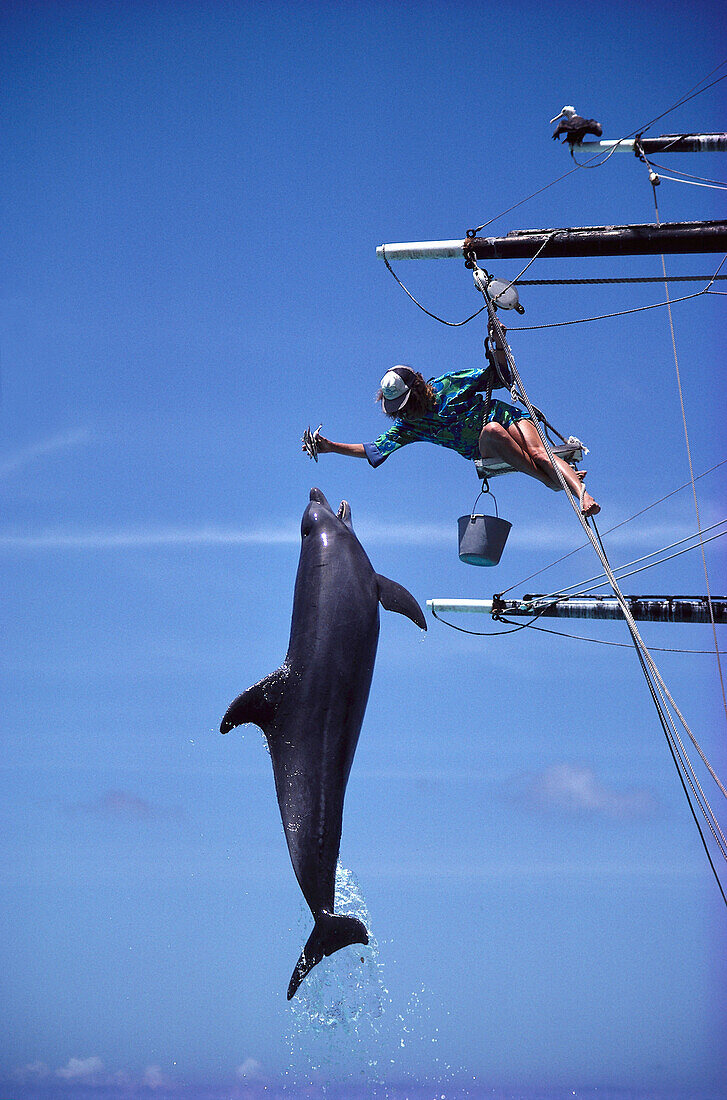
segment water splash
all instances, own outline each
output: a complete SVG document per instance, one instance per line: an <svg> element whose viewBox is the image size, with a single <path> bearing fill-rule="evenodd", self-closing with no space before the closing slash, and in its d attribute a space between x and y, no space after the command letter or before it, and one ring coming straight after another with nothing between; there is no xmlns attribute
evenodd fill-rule
<svg viewBox="0 0 727 1100"><path fill-rule="evenodd" d="M342 949L325 959L307 976L290 1004L288 1041L293 1068L308 1075L340 1078L350 1074L353 1054L358 1075L375 1076L385 1013L390 1004L390 997L384 982L378 942L371 932L371 918L359 884L354 874L339 862L336 875L335 912L355 916L369 929L369 945L355 944ZM306 908L299 922L300 943L305 942L310 931L310 913Z"/></svg>
<svg viewBox="0 0 727 1100"><path fill-rule="evenodd" d="M313 1095L326 1096L333 1082L347 1081L358 1089L364 1086L371 1097L388 1095L386 1081L411 1074L414 1068L428 1067L423 1078L446 1085L454 1079L453 1069L440 1054L439 1029L435 1023L443 1008L424 985L408 995L406 1006L397 1008L386 985L379 944L371 930L371 918L356 876L338 861L336 879L335 912L357 917L369 929L369 945L349 945L327 958L310 972L287 1008L291 1083L324 1090ZM310 934L311 914L302 905L297 930L302 945Z"/></svg>
<svg viewBox="0 0 727 1100"><path fill-rule="evenodd" d="M305 980L291 1004L293 1019L307 1031L328 1031L337 1028L349 1033L365 1021L373 1023L382 1017L388 994L383 982L378 943L370 931L371 919L358 882L354 874L339 862L337 866L334 909L336 913L354 916L363 922L369 931L369 945L354 944L335 953L316 967ZM305 908L300 925L301 942L305 942L310 932L311 913Z"/></svg>

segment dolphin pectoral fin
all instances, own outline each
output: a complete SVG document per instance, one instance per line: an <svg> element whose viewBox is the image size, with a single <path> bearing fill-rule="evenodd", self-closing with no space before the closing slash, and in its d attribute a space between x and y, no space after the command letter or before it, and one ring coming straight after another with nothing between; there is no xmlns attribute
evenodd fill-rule
<svg viewBox="0 0 727 1100"><path fill-rule="evenodd" d="M422 629L426 631L427 626L423 611L415 598L406 588L394 581L377 573L377 578L379 590L379 600L385 609L399 613L409 618Z"/></svg>
<svg viewBox="0 0 727 1100"><path fill-rule="evenodd" d="M247 723L257 724L266 734L268 725L273 721L276 709L282 695L282 691L287 675L285 668L281 668L248 689L234 700L227 709L220 726L220 732L225 734L237 726Z"/></svg>
<svg viewBox="0 0 727 1100"><path fill-rule="evenodd" d="M297 963L289 984L287 995L288 1000L292 999L304 978L324 957L329 956L341 948L354 943L368 944L369 940L367 929L363 923L355 917L333 914L325 911L319 914L312 932Z"/></svg>

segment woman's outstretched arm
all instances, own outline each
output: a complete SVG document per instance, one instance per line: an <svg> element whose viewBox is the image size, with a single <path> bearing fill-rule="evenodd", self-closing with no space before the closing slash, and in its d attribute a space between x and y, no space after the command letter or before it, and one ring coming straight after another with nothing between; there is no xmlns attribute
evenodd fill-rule
<svg viewBox="0 0 727 1100"><path fill-rule="evenodd" d="M327 453L335 453L348 456L366 458L364 445L360 443L340 443L334 442L321 435L320 432L315 432L315 439L318 449L318 454Z"/></svg>

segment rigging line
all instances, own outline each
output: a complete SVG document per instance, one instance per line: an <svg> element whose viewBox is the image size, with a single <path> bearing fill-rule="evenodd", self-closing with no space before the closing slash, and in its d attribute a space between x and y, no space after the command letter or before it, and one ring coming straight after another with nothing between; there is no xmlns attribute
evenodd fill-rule
<svg viewBox="0 0 727 1100"><path fill-rule="evenodd" d="M549 279L515 280L518 286L561 285L590 285L663 283L663 276L649 277L594 278L572 279ZM722 281L727 280L727 275L697 275L675 276L669 275L669 282L683 282Z"/></svg>
<svg viewBox="0 0 727 1100"><path fill-rule="evenodd" d="M678 757L681 771L687 780L702 813L723 856L727 861L727 841L690 761L665 701L660 678L651 678L646 666L645 655L641 646L637 646L637 653L668 743ZM714 772L700 749L700 754L723 794L727 797L727 791ZM656 699L656 691L659 695L660 701ZM648 663L653 667L653 660Z"/></svg>
<svg viewBox="0 0 727 1100"><path fill-rule="evenodd" d="M426 309L410 292L393 270L386 255L385 246L382 246L382 253L386 266L400 286L414 303L430 317L450 327L460 327L468 323L484 311L486 307L482 307L465 320L458 322L453 322L445 320ZM528 269L540 255L545 247L560 231L556 230L550 233L545 239L535 254L521 271L499 294L504 294Z"/></svg>
<svg viewBox="0 0 727 1100"><path fill-rule="evenodd" d="M727 906L727 899L718 873L713 861L700 824L686 786L683 771L683 760L678 755L665 721L664 715L658 700L652 683L648 675L644 660L635 639L633 639L635 648L661 725L684 792L686 797L713 875L716 881L725 906ZM703 809L700 803L700 810L704 813Z"/></svg>
<svg viewBox="0 0 727 1100"><path fill-rule="evenodd" d="M640 563L648 559L698 537L698 532L684 537L668 545L658 549L643 556L618 566L613 566L615 572ZM546 598L555 598L568 593L574 589L579 588L605 576L604 572L547 594ZM713 524L704 530L705 533L727 523L727 518ZM693 549L693 546L686 549Z"/></svg>
<svg viewBox="0 0 727 1100"><path fill-rule="evenodd" d="M693 91L693 95L688 93L664 112L651 120L634 133L642 134L656 122L687 102L703 93L710 88L727 78L727 73L697 91ZM706 79L720 68L727 64L727 58L709 74L702 80ZM697 88L702 81L692 87Z"/></svg>
<svg viewBox="0 0 727 1100"><path fill-rule="evenodd" d="M720 181L707 177L702 177L687 173L682 170L659 164L650 158L650 162L653 167L672 173L677 176L683 176L687 178L709 183L720 184L727 186L726 181Z"/></svg>
<svg viewBox="0 0 727 1100"><path fill-rule="evenodd" d="M498 293L498 297L506 293L512 286L518 282L521 277L529 268L541 254L547 244L555 238L558 234L560 230L555 230L546 236L543 242L535 254L517 276L510 281L504 289Z"/></svg>
<svg viewBox="0 0 727 1100"><path fill-rule="evenodd" d="M707 769L724 796L727 797L727 790L724 786L714 770L683 716L674 701L653 661L649 658L650 663L653 667L655 679L660 686L659 693L662 694L662 688L672 706L679 718ZM533 629L537 629L556 634L562 633L555 631L548 631L542 627L536 627L533 625L542 614L545 614L548 608L554 606L558 601L553 602L541 608L537 616L533 617L527 625ZM629 618L633 623L633 616L626 614L626 606L619 597L620 592L615 585L613 587L619 603L627 621L627 625L631 633L633 639L634 635ZM594 525L598 538L605 558L605 552L600 535ZM665 652L669 652L669 650L662 649L661 647L653 647L654 651ZM602 641L601 644L617 645L620 646L623 644ZM502 616L500 621L509 622L511 621ZM681 741L675 729L675 735L681 746ZM580 636L563 634L562 636L569 637L578 637ZM643 643L637 630L636 633L642 646ZM582 638L585 640L597 641L594 639ZM712 654L713 650L703 652ZM698 780L694 777L698 787L699 785ZM644 645L647 656L649 652ZM688 763L688 758L685 751L685 756ZM665 700L663 705L667 706ZM691 769L691 764L688 765ZM718 823L716 828L719 828ZM701 786L699 788L701 793ZM725 856L727 859L727 852Z"/></svg>
<svg viewBox="0 0 727 1100"><path fill-rule="evenodd" d="M530 574L522 580L518 581L498 594L501 597L530 580L586 548L590 544L586 542L577 547L549 564ZM651 503L636 513L610 528L604 534L608 534L622 527L686 488L692 483L688 481L661 498ZM726 463L727 459L725 459L698 475L694 480L698 480L712 472Z"/></svg>
<svg viewBox="0 0 727 1100"><path fill-rule="evenodd" d="M711 596L706 558L704 552L698 499L693 470L693 465L682 386L669 293L664 254L662 253L661 258L675 368L681 411L684 435L696 517L702 551L702 560L705 578L707 597L714 640L715 654L717 663L725 716L727 721L727 697L721 660L719 650ZM656 185L652 181L652 188L657 226L660 222ZM727 257L726 255L715 274L718 274Z"/></svg>
<svg viewBox="0 0 727 1100"><path fill-rule="evenodd" d="M441 618L434 607L430 608L433 617L452 629L472 636L485 637L507 635L525 629L531 625L530 623L524 623L515 625L513 629L486 632L474 631L458 626Z"/></svg>
<svg viewBox="0 0 727 1100"><path fill-rule="evenodd" d="M696 542L693 546L686 547L672 555L626 573L619 573L618 580L622 580L656 566L663 564L688 552L696 549L701 544ZM592 585L563 598L577 598L588 595L596 589L603 587L610 582L606 579ZM702 541L704 545L727 535L727 532L722 531ZM625 566L615 567L618 569L625 568ZM561 602L557 598L555 602Z"/></svg>
<svg viewBox="0 0 727 1100"><path fill-rule="evenodd" d="M548 601L545 603L540 603L536 604L534 614L539 615L554 607L560 603L566 603L571 599L577 599L590 596L595 590L603 587L611 582L607 578L598 583L592 584L575 592L570 592L570 594L565 594L568 590L564 590L564 594L555 593L550 594L539 597L539 601ZM626 573L619 574L617 578L619 582L629 577L644 571L650 568L660 565L689 551L696 549L698 544L685 548L675 554ZM725 536L727 533L723 531L704 541L705 545L714 540ZM617 569L623 569L627 566L621 566L619 567L614 567L614 576ZM600 577L595 577L590 579L598 581ZM709 651L698 651L701 652L714 652L714 649ZM605 573L598 576L605 576ZM588 582L582 582L584 585ZM637 559L641 561L645 559Z"/></svg>
<svg viewBox="0 0 727 1100"><path fill-rule="evenodd" d="M633 643L623 643L594 638L587 636L569 633L535 625L528 622L528 627L538 632L543 632L565 638L614 647L632 649ZM651 650L656 652L686 654L713 655L713 650L705 650L685 649L651 646ZM514 625L511 620L500 614L497 620L510 625ZM444 625L453 625L447 623Z"/></svg>
<svg viewBox="0 0 727 1100"><path fill-rule="evenodd" d="M694 186L699 186L704 188L722 190L727 190L727 185L721 184L715 184L699 182L692 180L684 179L680 179L674 176L666 175L661 171L659 174L659 180L669 180L673 182L678 182Z"/></svg>
<svg viewBox="0 0 727 1100"><path fill-rule="evenodd" d="M654 123L676 108L725 78L724 76L719 78L711 84L695 92L693 97L690 93L727 63L726 59L685 93L685 97L670 107L663 113L641 127L634 130L613 147L598 165L590 165L590 161L601 155L601 151L592 155L587 162L577 162L575 167L508 208L495 215L487 221L473 230L475 235L494 222L579 170L585 167L598 167L605 163L616 150L621 141L628 140L637 134L642 133Z"/></svg>
<svg viewBox="0 0 727 1100"><path fill-rule="evenodd" d="M575 496L557 464L550 444L525 390L501 323L487 291L484 287L482 291L491 321L498 342L505 352L514 379L522 396L523 401L531 415L542 444L558 481L610 579L612 589L620 606L635 645L638 643L638 654L643 667L646 660L660 695L666 694L692 740L709 769L712 776L717 778L685 720L676 706L650 653L639 633L637 625L610 566L594 520L589 521L581 512ZM674 734L691 773L693 769L676 728ZM472 264L476 266L476 260L470 256ZM701 792L698 779L694 776L695 781ZM652 691L652 681L646 677ZM712 824L708 819L708 823L714 835ZM705 812L700 802L700 811ZM693 786L690 774L689 783Z"/></svg>
<svg viewBox="0 0 727 1100"><path fill-rule="evenodd" d="M605 319L609 319L629 315L686 301L699 297L709 292L710 281L708 286L692 294L678 298L641 307L637 307L632 309L566 321L533 326L511 326L509 331L531 331L561 327Z"/></svg>
<svg viewBox="0 0 727 1100"><path fill-rule="evenodd" d="M480 315L485 307L480 308L471 316L462 321L445 321L442 317L438 317L436 313L432 313L423 307L405 286L388 261L388 257L386 254L386 245L382 244L382 254L384 258L384 262L394 277L401 288L421 310L426 313L427 317L431 317L442 324L449 324L450 329L458 329Z"/></svg>
<svg viewBox="0 0 727 1100"><path fill-rule="evenodd" d="M703 792L682 742L670 716L664 695L668 700L712 777L722 793L727 797L727 791L711 765L670 693L648 649L642 639L635 621L625 602L618 586L614 579L612 586L626 618L628 627L635 644L638 640L638 654L643 668L646 661L670 722L674 735L691 774L701 794ZM596 524L593 520L593 528L599 544L593 543L594 547L602 558L604 564L610 571L610 564ZM712 815L724 841L724 837L713 813ZM712 814L711 808L705 797L704 801ZM651 687L651 681L647 675L647 680Z"/></svg>
<svg viewBox="0 0 727 1100"><path fill-rule="evenodd" d="M495 215L483 224L476 227L472 232L475 236L482 230L500 218L504 216L556 184L578 171L583 165L577 164L575 168L570 169L569 171L558 177L508 208Z"/></svg>

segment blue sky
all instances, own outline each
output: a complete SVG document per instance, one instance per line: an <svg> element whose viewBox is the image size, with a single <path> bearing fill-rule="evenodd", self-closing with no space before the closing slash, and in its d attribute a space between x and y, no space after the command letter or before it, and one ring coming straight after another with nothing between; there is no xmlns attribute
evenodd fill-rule
<svg viewBox="0 0 727 1100"><path fill-rule="evenodd" d="M725 915L632 652L525 631L503 638L469 638L431 620L428 636L385 612L373 688L347 795L341 861L355 874L377 944L358 987L335 959L293 1013L284 993L309 922L289 864L262 735L251 726L222 739L215 730L230 699L281 663L287 642L301 513L314 483L335 503L345 496L374 567L426 599L554 588L596 572L588 550L522 588L521 579L578 545L582 534L566 500L521 477L493 484L513 534L497 571L475 571L457 561L456 523L478 491L474 472L455 453L412 445L374 472L366 463L325 455L316 467L299 452L302 428L320 423L332 439L373 440L384 424L371 399L386 368L403 360L430 375L480 362L483 325L445 329L414 307L375 256L381 242L458 238L572 167L547 124L565 102L602 121L606 138L623 136L657 116L727 57L720 4L592 4L575 34L571 5L442 3L129 3L5 3L1 20L7 96L4 143L0 552L4 583L2 871L6 914L0 970L7 1027L0 1045L2 1095L244 1094L292 1081L420 1082L524 1096L527 1089L683 1090L691 1096L724 1096ZM689 479L667 315L660 309L628 318L510 335L527 391L557 425L587 441L590 489L602 503L602 532ZM653 197L642 165L619 153L600 169L578 172L496 222L489 230L653 221ZM695 472L725 459L722 298L706 296L673 307ZM723 711L714 655L655 654L668 686L719 772L727 771ZM660 285L522 289L526 313L511 328L600 314L663 300ZM480 304L462 264L453 260L399 264L396 271L430 310L458 321ZM629 561L696 529L688 490L606 538L613 561ZM659 275L659 258L536 262L532 278ZM662 221L723 217L721 192L664 181L658 193ZM656 123L652 133L724 129L724 81ZM626 582L628 592L702 593L705 582L698 553ZM708 628L644 625L647 645L709 650ZM724 469L698 482L703 525L724 518ZM723 156L671 157L675 169L726 180ZM720 256L666 257L672 274L712 273ZM323 1029L312 1014L316 997L342 1004L343 1025ZM706 548L712 593L726 589L720 540ZM624 626L576 624L572 632L623 643ZM513 278L522 264L502 261L494 273Z"/></svg>

